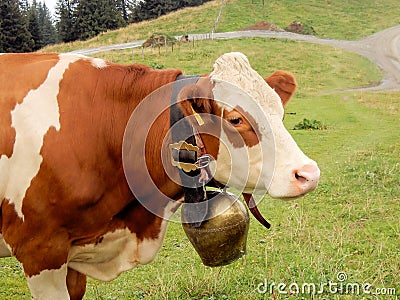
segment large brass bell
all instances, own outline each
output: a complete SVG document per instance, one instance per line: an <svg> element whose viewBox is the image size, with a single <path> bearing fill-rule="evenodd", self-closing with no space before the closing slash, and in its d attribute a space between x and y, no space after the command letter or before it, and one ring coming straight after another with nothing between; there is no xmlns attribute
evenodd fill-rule
<svg viewBox="0 0 400 300"><path fill-rule="evenodd" d="M190 209L190 203L184 203L182 209L181 217L184 230L190 241L199 255L204 265L213 267L227 265L238 259L244 255L246 251L246 244L249 225L249 215L245 206L237 197L230 193L217 191L207 191L208 207L206 220L203 221L199 227L195 227L189 224L185 216L186 212Z"/></svg>

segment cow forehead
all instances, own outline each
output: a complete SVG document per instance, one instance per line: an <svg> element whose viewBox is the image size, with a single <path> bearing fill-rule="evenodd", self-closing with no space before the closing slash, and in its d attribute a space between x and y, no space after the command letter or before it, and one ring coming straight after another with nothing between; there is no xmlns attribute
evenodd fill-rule
<svg viewBox="0 0 400 300"><path fill-rule="evenodd" d="M252 114L257 112L261 108L264 113L271 115L278 115L282 119L284 111L279 96L265 81L251 66L247 58L244 54L236 52L224 54L216 60L213 66L213 70L210 74L210 79L214 85L213 92L216 100L224 102L223 106L230 106L231 109L237 106L241 106Z"/></svg>

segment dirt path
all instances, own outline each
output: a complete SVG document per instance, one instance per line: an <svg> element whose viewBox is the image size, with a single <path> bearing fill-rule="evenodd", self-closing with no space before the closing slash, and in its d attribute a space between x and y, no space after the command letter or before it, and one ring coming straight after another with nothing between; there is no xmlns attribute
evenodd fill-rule
<svg viewBox="0 0 400 300"><path fill-rule="evenodd" d="M255 37L285 39L321 44L339 48L359 54L367 58L376 64L385 74L384 80L378 85L370 87L364 87L355 90L400 90L400 25L387 29L360 40L354 41L327 39L323 39L308 35L304 35L287 32L279 32L260 30L256 30L216 33L211 36L214 39L250 38ZM73 51L75 53L90 55L102 52L140 47L144 41L136 41L134 42ZM210 39L210 33L206 34L190 34L189 39L201 40Z"/></svg>

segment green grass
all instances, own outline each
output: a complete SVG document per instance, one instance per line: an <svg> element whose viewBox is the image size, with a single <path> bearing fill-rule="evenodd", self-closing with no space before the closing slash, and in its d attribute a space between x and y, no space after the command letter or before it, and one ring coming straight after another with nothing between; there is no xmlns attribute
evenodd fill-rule
<svg viewBox="0 0 400 300"><path fill-rule="evenodd" d="M349 1L345 0L340 0L332 1L326 0L294 1L290 0L270 1L265 1L265 6L263 10L262 0L256 0L254 1L231 1L227 7L218 30L223 31L227 31L238 30L253 24L261 20L266 20L275 24L282 28L287 27L292 21L299 21L315 28L316 36L350 40L362 38L380 30L399 24L400 19L398 2L394 1L385 1L379 2L371 0L360 1L354 0Z"/></svg>
<svg viewBox="0 0 400 300"><path fill-rule="evenodd" d="M142 50L138 49L106 52L95 56L119 63L143 63L149 65L161 65L166 68L180 68L187 74L210 73L215 60L224 52L239 51L247 55L254 69L265 77L278 69L290 71L296 75L299 87L296 96L302 99L312 95L328 93L338 90L376 83L380 81L382 76L374 65L364 58L342 50L316 44L302 43L294 41L257 38L244 39L201 41L174 47L173 52L171 47Z"/></svg>
<svg viewBox="0 0 400 300"><path fill-rule="evenodd" d="M227 3L217 28L217 32L235 31L252 25L261 20L266 20L284 28L294 21L300 21L314 28L317 36L327 38L346 39L350 40L363 38L379 31L400 24L400 10L397 0L387 0L383 1L367 0L360 1L354 0L343 0L329 1L314 0L306 1L278 0L265 1L264 10L260 0L232 0ZM171 35L180 35L190 33L210 33L214 25L214 21L219 13L221 0L204 3L201 7L187 8L171 13L156 20L152 20L130 25L128 27L103 33L87 41L81 41L47 47L41 51L48 52L66 52L83 48L129 42L137 40L147 39L152 33L163 33Z"/></svg>
<svg viewBox="0 0 400 300"><path fill-rule="evenodd" d="M337 274L344 271L348 277L346 283L370 283L375 288L394 288L400 296L400 209L400 124L398 120L400 109L400 92L341 92L345 89L377 83L382 76L377 68L366 59L344 51L318 45L279 40L248 39L242 40L205 41L194 45L183 45L172 53L170 49L146 50L143 58L140 50L117 51L98 55L109 60L128 63L134 54L135 62L181 68L186 74L209 73L214 60L223 52L240 51L245 53L256 70L265 76L277 69L291 70L296 76L299 88L286 110L289 114L285 116L285 126L290 129L305 118L321 120L329 129L309 131L289 130L305 153L317 161L322 173L318 189L305 197L287 202L265 198L258 207L272 224L271 230L266 230L252 218L248 237L247 256L224 268L211 268L203 266L179 224L171 222L161 251L153 263L124 273L110 284L89 280L85 299L303 299L310 299L310 295L282 295L275 287L273 295L257 293L257 286L264 281L287 284L338 282ZM312 17L312 24L321 36L344 38L351 36L357 38L396 24L397 12L393 5L398 1L385 1L385 5L374 1L310 1L308 8L300 4L290 6L291 1L265 1L269 8L268 17L281 26L298 15L307 20ZM0 259L0 299L30 299L29 292L20 267L14 258ZM226 29L231 30L253 23L263 11L248 9L249 1L230 1L226 12L235 5L243 7L239 13L232 11L232 20L225 14ZM395 296L347 295L324 293L313 299L395 299ZM202 21L192 25L177 12L175 23L201 31ZM215 2L210 2L206 13L193 9L193 14L213 15L219 9ZM171 21L167 16L160 21L150 21L146 26L160 28ZM106 34L98 39L108 39L106 44L120 39L116 33L112 38ZM243 16L246 11L255 14L253 19ZM171 31L180 32L172 25L167 25ZM354 9L362 4L364 9ZM377 12L373 19L373 8ZM88 42L85 47L93 44Z"/></svg>

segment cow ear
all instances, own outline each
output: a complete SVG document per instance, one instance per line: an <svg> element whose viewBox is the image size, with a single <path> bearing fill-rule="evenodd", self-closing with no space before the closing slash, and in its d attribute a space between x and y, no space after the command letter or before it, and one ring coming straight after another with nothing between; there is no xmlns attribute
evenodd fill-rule
<svg viewBox="0 0 400 300"><path fill-rule="evenodd" d="M297 87L297 83L295 78L293 74L289 72L285 71L278 70L268 77L265 78L265 80L269 86L275 90L280 97L282 102L283 106L285 106L293 95Z"/></svg>
<svg viewBox="0 0 400 300"><path fill-rule="evenodd" d="M202 85L196 84L190 84L182 89L178 95L178 104L183 113L186 117L194 116L194 117L198 118L198 114L202 113L207 114L211 114L213 110L212 107L213 103L211 89Z"/></svg>

